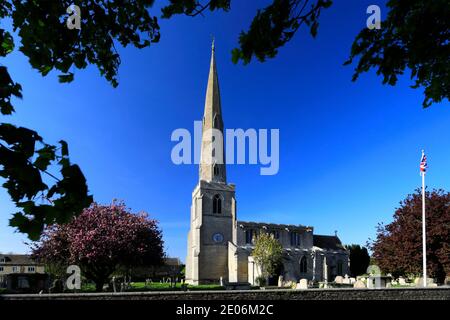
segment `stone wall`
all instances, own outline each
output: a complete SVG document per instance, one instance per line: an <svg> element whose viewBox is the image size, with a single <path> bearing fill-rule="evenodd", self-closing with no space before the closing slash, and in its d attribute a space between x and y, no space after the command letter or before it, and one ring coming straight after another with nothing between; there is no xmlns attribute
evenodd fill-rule
<svg viewBox="0 0 450 320"><path fill-rule="evenodd" d="M96 293L74 294L33 294L0 295L0 300L15 300L19 299L48 300L58 299L63 300L173 300L450 300L450 287L440 287L436 288L402 288L380 289L319 289L297 290L255 290L233 291L203 291L181 292L138 292L116 293Z"/></svg>

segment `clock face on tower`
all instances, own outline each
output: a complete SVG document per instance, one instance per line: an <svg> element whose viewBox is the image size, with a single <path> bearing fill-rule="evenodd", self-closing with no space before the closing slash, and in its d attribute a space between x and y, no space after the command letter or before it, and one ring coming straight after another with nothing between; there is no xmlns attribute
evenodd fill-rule
<svg viewBox="0 0 450 320"><path fill-rule="evenodd" d="M219 243L223 242L224 238L222 234L220 233L215 233L212 238L214 242Z"/></svg>

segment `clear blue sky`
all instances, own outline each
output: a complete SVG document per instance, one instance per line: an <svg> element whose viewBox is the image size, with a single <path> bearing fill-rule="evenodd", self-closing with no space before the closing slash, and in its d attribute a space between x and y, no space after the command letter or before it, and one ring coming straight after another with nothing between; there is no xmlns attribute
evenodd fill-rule
<svg viewBox="0 0 450 320"><path fill-rule="evenodd" d="M425 147L429 160L428 187L450 189L450 113L448 101L422 110L422 91L409 88L409 77L405 76L395 87L383 86L373 71L363 75L357 83L351 82L353 68L341 66L348 56L351 44L358 31L365 27L367 6L385 1L335 1L334 5L323 13L317 39L313 40L306 29L302 29L293 40L280 50L277 57L264 63L252 62L249 66L232 65L230 52L236 45L239 32L247 28L258 7L269 1L233 1L231 13L207 13L205 17L175 17L169 21L161 20L162 36L160 43L143 50L131 48L121 49L120 86L115 90L102 78L94 67L76 73L75 82L69 85L59 84L54 73L43 79L19 52L11 55L4 61L15 80L23 85L24 99L16 102L17 112L14 116L1 119L37 130L48 142L56 143L60 138L68 141L72 159L82 167L96 201L107 204L114 198L123 199L133 211L145 210L161 222L167 254L185 259L191 193L198 179L198 166L177 166L171 163L170 153L174 143L170 141L171 132L177 128L193 129L193 121L202 117L210 57L211 33L216 37L216 51L225 126L229 128L280 128L280 172L274 176L259 176L259 166L252 165L228 167L228 181L237 185L238 220L313 225L317 234L333 234L335 229L344 243L364 243L375 234L377 222L389 222L400 200L420 186L419 166L420 150ZM25 237L6 225L14 208L3 188L0 192L0 251L26 252Z"/></svg>

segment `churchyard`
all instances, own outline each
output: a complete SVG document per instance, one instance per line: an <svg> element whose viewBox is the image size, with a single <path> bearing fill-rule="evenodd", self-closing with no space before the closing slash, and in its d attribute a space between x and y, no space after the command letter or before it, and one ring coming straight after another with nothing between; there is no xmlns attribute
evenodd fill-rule
<svg viewBox="0 0 450 320"><path fill-rule="evenodd" d="M320 289L364 289L415 288L423 288L423 279L419 277L413 278L400 277L396 278L389 276L365 275L354 277L346 276L338 276L331 282L315 282L302 279L298 282L288 281L284 281L282 276L279 277L277 286L247 286L243 289L258 290L297 290ZM174 280L168 278L154 282L150 280L143 282L131 282L123 284L117 284L115 290L113 284L104 285L104 292L159 292L182 291L219 291L224 290L231 291L236 288L229 284L223 282L223 285L217 284L192 285L186 284L182 281ZM427 278L427 288L450 288L450 279L447 279L444 285L439 285L431 278ZM96 291L95 283L85 283L77 292L92 293ZM64 292L71 292L67 290Z"/></svg>

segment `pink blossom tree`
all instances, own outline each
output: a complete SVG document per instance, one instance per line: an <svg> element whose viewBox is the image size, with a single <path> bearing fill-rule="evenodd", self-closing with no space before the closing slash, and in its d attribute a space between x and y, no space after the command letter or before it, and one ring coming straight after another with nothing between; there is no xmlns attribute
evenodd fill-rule
<svg viewBox="0 0 450 320"><path fill-rule="evenodd" d="M51 265L64 265L75 264L80 267L85 277L95 282L97 291L101 291L111 275L118 267L127 267L145 265L161 265L164 256L162 234L155 220L149 219L146 213L132 214L122 202L114 202L110 205L105 206L94 203L66 225L50 225L44 232L39 242L32 247L33 254L38 260Z"/></svg>

